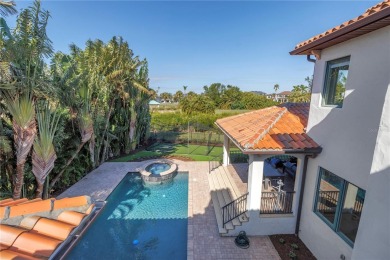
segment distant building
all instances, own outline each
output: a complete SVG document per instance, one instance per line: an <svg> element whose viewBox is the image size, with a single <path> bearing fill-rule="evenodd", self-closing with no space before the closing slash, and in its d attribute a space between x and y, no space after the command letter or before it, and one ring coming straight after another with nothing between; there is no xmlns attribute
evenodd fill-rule
<svg viewBox="0 0 390 260"><path fill-rule="evenodd" d="M155 100L150 100L149 105L149 106L151 109L154 108L158 108L160 104L160 103Z"/></svg>
<svg viewBox="0 0 390 260"><path fill-rule="evenodd" d="M284 103L289 102L289 96L291 95L291 91L284 91L276 94L275 93L269 94L266 95L267 98L277 102Z"/></svg>
<svg viewBox="0 0 390 260"><path fill-rule="evenodd" d="M268 95L264 92L260 91L250 91L250 92L258 95L263 95L265 96Z"/></svg>

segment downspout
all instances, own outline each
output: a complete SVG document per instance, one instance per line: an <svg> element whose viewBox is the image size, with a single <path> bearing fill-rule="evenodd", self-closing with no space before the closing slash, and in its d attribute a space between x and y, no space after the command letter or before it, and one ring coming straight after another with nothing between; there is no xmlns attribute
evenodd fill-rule
<svg viewBox="0 0 390 260"><path fill-rule="evenodd" d="M307 55L307 61L315 63L316 61L317 60L313 59L309 56L312 56L310 55L311 54Z"/></svg>
<svg viewBox="0 0 390 260"><path fill-rule="evenodd" d="M304 160L303 170L302 175L301 187L301 191L299 195L298 209L297 214L297 219L296 224L295 233L298 237L299 232L301 216L302 206L303 199L305 186L306 176L308 159L310 155L305 155ZM311 58L311 56L309 53L307 56L307 61L314 63L316 62L316 60Z"/></svg>
<svg viewBox="0 0 390 260"><path fill-rule="evenodd" d="M300 234L299 233L300 221L301 217L302 205L304 192L305 186L306 176L308 159L309 155L305 155L304 160L302 176L301 187L301 192L300 192L298 205L297 218L295 232L296 235Z"/></svg>

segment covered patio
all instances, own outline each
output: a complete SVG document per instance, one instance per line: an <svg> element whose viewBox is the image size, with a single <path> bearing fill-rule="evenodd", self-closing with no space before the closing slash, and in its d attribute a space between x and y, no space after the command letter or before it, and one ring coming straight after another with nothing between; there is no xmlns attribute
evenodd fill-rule
<svg viewBox="0 0 390 260"><path fill-rule="evenodd" d="M216 124L224 134L223 165L219 166L225 171L215 168L210 171L209 181L214 179L214 184L224 176L214 178L212 174L221 175L228 172L232 177L239 176L241 180L247 180L246 191L244 185L240 184L237 177L232 185L240 186L240 196L232 196L230 201L226 197L234 188L228 187L230 182L219 182L219 186L211 187L215 194L213 204L221 209L215 209L216 215L221 211L222 218L217 216L222 229L221 235L235 235L242 230L252 235L293 234L297 232L304 182L306 171L306 164L309 157L313 157L321 152L321 147L305 133L309 110L309 104L301 104L287 103L285 104L217 120ZM248 155L249 159L247 164L235 165L230 163L230 148L232 144L238 147L242 153ZM217 194L224 191L225 200L221 200Z"/></svg>

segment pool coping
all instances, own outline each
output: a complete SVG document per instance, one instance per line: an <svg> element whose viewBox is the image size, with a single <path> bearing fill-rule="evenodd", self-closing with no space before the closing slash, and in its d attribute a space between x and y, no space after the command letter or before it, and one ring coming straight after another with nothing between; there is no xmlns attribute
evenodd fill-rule
<svg viewBox="0 0 390 260"><path fill-rule="evenodd" d="M137 169L140 173L143 180L149 182L159 182L171 179L176 175L178 167L177 164L170 160L166 159L155 159L153 160L148 162L143 165L138 169ZM151 173L152 172L147 171L146 168L151 165L158 163L163 163L171 165L169 169L160 173L159 176Z"/></svg>

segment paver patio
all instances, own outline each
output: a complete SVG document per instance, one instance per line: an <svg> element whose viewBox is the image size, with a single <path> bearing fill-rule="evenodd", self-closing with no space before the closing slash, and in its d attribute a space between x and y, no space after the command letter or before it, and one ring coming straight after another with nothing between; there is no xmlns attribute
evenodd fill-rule
<svg viewBox="0 0 390 260"><path fill-rule="evenodd" d="M179 171L189 171L188 229L187 258L188 260L208 259L281 259L280 258L268 236L250 237L251 245L249 249L241 249L234 245L234 237L220 237L218 233L217 224L211 199L207 175L208 173L208 162L186 162L175 160L179 167ZM58 198L82 195L89 195L94 200L105 200L116 186L128 172L137 170L140 166L145 164L145 162L105 163L90 173L77 183L61 194Z"/></svg>

